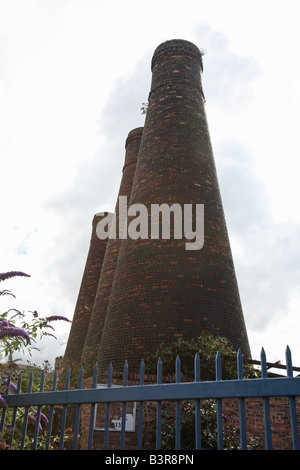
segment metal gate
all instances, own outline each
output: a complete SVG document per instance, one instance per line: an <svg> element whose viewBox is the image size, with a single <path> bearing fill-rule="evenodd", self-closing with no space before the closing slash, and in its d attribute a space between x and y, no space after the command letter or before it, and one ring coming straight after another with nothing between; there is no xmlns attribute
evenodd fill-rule
<svg viewBox="0 0 300 470"><path fill-rule="evenodd" d="M237 355L237 378L233 380L221 380L221 358L219 352L216 357L216 380L208 382L200 381L200 357L196 355L194 363L194 382L180 382L180 357L176 361L176 380L172 383L162 383L162 361L158 359L157 372L157 383L150 385L144 384L144 362L141 363L139 384L128 386L128 366L126 361L124 367L124 380L122 386L114 387L112 380L112 365L109 369L107 385L101 388L97 387L98 377L97 366L94 370L92 387L83 389L83 368L81 368L77 389L70 389L70 370L67 371L64 390L57 390L57 372L53 378L52 391L44 391L45 374L43 371L38 393L32 391L33 376L31 375L26 393L21 393L22 377L21 373L17 384L12 391L10 376L5 379L6 391L2 396L2 417L0 425L0 437L8 424L11 430L9 445L22 450L25 446L29 418L34 406L35 426L32 449L37 449L41 422L44 417L43 407L47 407L47 431L43 448L47 451L50 447L54 411L57 406L60 411L60 437L58 445L59 450L64 449L64 438L68 406L72 406L74 413L74 435L72 445L73 450L80 448L78 443L81 421L81 410L83 405L89 405L89 419L87 449L93 449L93 444L96 410L97 404L104 404L105 408L104 442L103 449L109 449L110 419L110 408L115 403L121 403L120 436L120 449L125 450L126 422L126 407L133 402L138 403L137 429L137 450L143 449L143 408L146 401L156 402L156 450L161 449L162 403L168 401L174 403L175 439L174 449L181 450L181 404L184 399L193 401L195 408L195 434L194 449L202 450L201 427L201 404L203 400L215 400L217 420L217 449L224 450L223 408L223 399L237 399L239 404L240 449L247 449L245 402L247 398L257 397L263 400L263 406L265 437L265 449L272 449L272 435L269 397L287 397L289 402L290 423L293 449L300 450L296 401L300 394L300 377L294 377L290 350L287 346L286 355L286 377L268 377L266 357L263 349L261 355L261 378L245 379L243 373L243 358L240 350ZM21 435L17 445L15 431L19 408L23 409L22 418ZM10 409L11 422L7 423L8 410Z"/></svg>

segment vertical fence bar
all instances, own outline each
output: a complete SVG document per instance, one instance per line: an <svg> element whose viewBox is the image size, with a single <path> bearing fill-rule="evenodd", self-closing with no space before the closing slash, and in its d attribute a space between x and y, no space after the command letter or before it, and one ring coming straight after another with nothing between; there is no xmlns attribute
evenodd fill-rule
<svg viewBox="0 0 300 470"><path fill-rule="evenodd" d="M269 397L263 397L264 419L265 431L266 449L268 450L272 450L272 440L271 425L270 412ZM268 378L267 374L267 370L266 355L264 349L265 348L262 348L261 353L261 369L262 379L266 379Z"/></svg>
<svg viewBox="0 0 300 470"><path fill-rule="evenodd" d="M180 434L181 420L180 407L181 403L180 400L176 400L176 417L175 438L175 449L180 451L181 447L181 432ZM177 356L176 361L175 371L176 377L176 383L180 383L181 381L181 365L179 356Z"/></svg>
<svg viewBox="0 0 300 470"><path fill-rule="evenodd" d="M48 425L47 429L47 433L45 445L45 450L49 450L50 446L51 436L53 420L54 410L54 405L50 405L49 410ZM54 391L56 390L57 378L57 371L56 369L53 376L52 391Z"/></svg>
<svg viewBox="0 0 300 470"><path fill-rule="evenodd" d="M161 449L161 401L157 401L157 413L156 434L156 449L159 450ZM157 363L157 385L162 384L162 362L160 356Z"/></svg>
<svg viewBox="0 0 300 470"><path fill-rule="evenodd" d="M59 450L63 450L64 446L64 438L66 422L67 406L67 404L64 404L62 410L61 424L60 439L59 446ZM67 369L67 370L65 386L65 391L69 390L70 382L70 368Z"/></svg>
<svg viewBox="0 0 300 470"><path fill-rule="evenodd" d="M39 432L40 427L41 409L43 407L39 406L38 407L36 413L36 419L34 435L32 450L36 450L37 448ZM44 391L45 371L46 370L43 370L41 375L40 388L40 392L42 392Z"/></svg>
<svg viewBox="0 0 300 470"><path fill-rule="evenodd" d="M239 398L239 406L240 428L240 432L241 450L246 450L247 448L246 427L245 406L245 402L244 398ZM238 380L244 380L243 362L243 358L241 350L239 348L237 356L237 362Z"/></svg>
<svg viewBox="0 0 300 470"><path fill-rule="evenodd" d="M123 450L125 449L125 441L126 421L126 402L123 402L122 405L122 411L121 430L121 438L120 449ZM124 368L124 386L127 386L128 370L128 365L127 361L125 361Z"/></svg>
<svg viewBox="0 0 300 470"><path fill-rule="evenodd" d="M78 441L79 427L80 421L80 417L81 405L77 403L76 407L75 420L74 429L73 446L73 450L75 450L77 449ZM79 377L78 388L78 390L81 390L83 387L83 366L81 365Z"/></svg>
<svg viewBox="0 0 300 470"><path fill-rule="evenodd" d="M5 408L6 407L3 407L2 412L0 424L0 435L3 432L4 422L3 416ZM2 382L2 377L0 375L0 387Z"/></svg>
<svg viewBox="0 0 300 470"><path fill-rule="evenodd" d="M13 413L11 425L11 432L9 442L9 446L11 449L13 444L14 432L16 423L17 409L19 408L15 407ZM20 373L18 380L16 391L17 394L19 394L21 389L22 373Z"/></svg>
<svg viewBox="0 0 300 470"><path fill-rule="evenodd" d="M2 416L0 426L0 431L1 433L4 431L5 421L6 413L6 409L7 408L3 407ZM6 383L10 383L11 379L11 375L9 373ZM10 393L9 392L9 387L7 387L6 390L6 394Z"/></svg>
<svg viewBox="0 0 300 470"><path fill-rule="evenodd" d="M105 423L104 443L104 450L108 450L109 433L110 413L110 403L106 403ZM112 378L113 370L112 363L110 363L108 371L108 381L107 386L108 388L112 386Z"/></svg>
<svg viewBox="0 0 300 470"><path fill-rule="evenodd" d="M292 437L293 445L293 449L296 450L300 450L299 437L297 418L297 414L296 407L295 397L289 397L290 416L291 422ZM287 376L289 377L293 377L293 372L292 361L291 352L289 346L287 346L286 350L286 354Z"/></svg>
<svg viewBox="0 0 300 470"><path fill-rule="evenodd" d="M201 415L200 400L198 399L196 400L195 401L195 444L196 450L201 450ZM194 378L195 382L200 382L200 362L199 355L200 354L196 353L194 361Z"/></svg>
<svg viewBox="0 0 300 470"><path fill-rule="evenodd" d="M22 431L21 442L20 446L20 450L24 450L25 444L26 435L27 431L28 419L29 410L29 406L26 406L25 408L23 424ZM33 374L32 371L29 378L28 389L27 393L29 394L32 392L33 380Z"/></svg>
<svg viewBox="0 0 300 470"><path fill-rule="evenodd" d="M93 447L93 440L94 430L95 416L96 404L92 402L91 406L90 423L89 427L88 446L88 450L91 450ZM97 363L94 368L93 377L93 383L92 385L95 390L97 386L98 372L98 368Z"/></svg>
<svg viewBox="0 0 300 470"><path fill-rule="evenodd" d="M142 443L143 423L143 401L139 401L138 422L138 450L142 450ZM140 366L140 386L144 386L144 368L145 368L144 364L144 360L142 359Z"/></svg>
<svg viewBox="0 0 300 470"><path fill-rule="evenodd" d="M223 450L224 446L223 437L223 414L222 403L222 399L217 399L217 430L218 448L219 450ZM221 358L219 352L218 352L216 356L216 381L221 381Z"/></svg>

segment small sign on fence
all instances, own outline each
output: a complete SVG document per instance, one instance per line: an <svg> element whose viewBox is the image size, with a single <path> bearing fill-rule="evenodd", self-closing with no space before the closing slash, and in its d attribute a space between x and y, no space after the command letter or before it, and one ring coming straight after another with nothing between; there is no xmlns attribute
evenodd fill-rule
<svg viewBox="0 0 300 470"><path fill-rule="evenodd" d="M122 428L122 421L123 405L120 401L120 403L111 403L110 406L109 427L109 431L116 431L121 432ZM126 410L125 417L126 415L125 432L135 432L136 412L136 402L130 402L126 404ZM100 431L105 431L106 408L105 404L96 404L95 420L94 429ZM103 388L107 389L107 385L97 384L97 388ZM119 387L116 385L112 385L112 387Z"/></svg>

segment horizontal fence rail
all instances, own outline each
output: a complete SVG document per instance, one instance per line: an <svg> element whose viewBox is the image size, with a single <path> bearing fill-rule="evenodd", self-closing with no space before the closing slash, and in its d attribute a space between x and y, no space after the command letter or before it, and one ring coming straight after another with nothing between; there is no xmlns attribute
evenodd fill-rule
<svg viewBox="0 0 300 470"><path fill-rule="evenodd" d="M191 400L195 405L195 449L200 450L202 446L201 432L202 422L201 404L206 400L215 400L217 421L217 445L220 450L224 449L224 430L223 399L238 399L240 444L240 449L247 449L245 402L247 398L262 398L265 433L265 449L272 449L272 434L270 412L270 397L288 397L293 449L299 450L298 418L296 404L296 398L300 396L300 377L293 377L293 369L290 348L286 347L287 377L268 377L265 351L261 352L261 378L244 378L242 352L237 353L237 379L229 380L222 380L221 371L221 358L219 352L216 357L216 381L200 381L200 361L197 353L194 363L194 382L181 382L180 360L178 356L175 365L175 383L162 383L162 361L158 359L157 370L157 382L153 384L144 384L144 364L142 360L139 377L139 385L128 385L128 363L124 365L123 385L114 386L112 364L109 368L106 387L97 388L98 373L97 365L94 370L92 387L83 389L83 367L80 371L77 389L70 388L70 369L67 371L64 390L57 390L57 372L54 373L51 391L44 391L45 373L42 373L39 391L32 392L33 375L31 374L26 393L21 393L22 374L20 374L17 386L11 391L11 377L5 378L6 392L1 396L8 407L2 406L2 418L0 424L0 438L5 429L8 410L13 409L10 422L11 433L8 445L11 446L15 438L14 432L17 422L17 410L22 408L22 431L18 448L24 450L29 417L34 406L35 427L32 445L32 450L37 448L42 419L45 418L42 407L47 407L47 432L43 448L47 450L50 446L55 406L60 408L60 432L59 449L63 449L68 407L74 406L73 450L77 449L80 430L82 405L90 405L90 413L87 449L92 449L95 429L95 420L97 405L105 403L105 417L103 449L108 449L110 432L109 423L110 409L114 403L121 403L121 418L120 449L125 449L126 425L126 405L132 402L138 403L137 438L137 449L143 449L143 408L146 402L156 402L156 449L161 449L162 417L162 404L167 401L174 402L175 449L181 450L181 405L184 400Z"/></svg>

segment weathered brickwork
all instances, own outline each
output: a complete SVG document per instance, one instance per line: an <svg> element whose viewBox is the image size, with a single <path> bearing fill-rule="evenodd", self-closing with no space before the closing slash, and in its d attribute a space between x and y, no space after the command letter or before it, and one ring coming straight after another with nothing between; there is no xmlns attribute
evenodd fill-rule
<svg viewBox="0 0 300 470"><path fill-rule="evenodd" d="M117 262L121 240L118 235L119 233L119 196L127 196L129 202L137 159L143 128L136 128L129 133L125 145L125 160L123 170L122 178L115 210L116 222L116 238L109 239L107 245L100 278L94 303L93 310L82 354L81 361L92 366L96 365L104 322L110 295L114 277L115 269Z"/></svg>
<svg viewBox="0 0 300 470"><path fill-rule="evenodd" d="M130 201L130 205L137 203L145 205L150 213L152 204L194 204L204 204L204 245L201 250L185 250L186 239L132 239L128 236L121 245L102 335L98 361L101 369L106 369L111 361L115 370L121 369L127 359L131 370L138 370L142 358L155 351L159 343L171 343L179 332L186 338L194 338L204 331L228 338L236 349L241 348L245 356L251 356L222 204L206 116L201 80L202 66L202 55L197 47L187 41L173 40L162 44L155 51L152 61L152 81L148 108L139 153Z"/></svg>
<svg viewBox="0 0 300 470"><path fill-rule="evenodd" d="M75 309L72 324L64 357L64 364L80 363L81 357L91 315L103 261L107 244L107 240L101 240L97 237L96 230L97 223L106 215L96 214L93 219L92 226L92 231L89 250L81 284Z"/></svg>
<svg viewBox="0 0 300 470"><path fill-rule="evenodd" d="M270 415L272 442L272 446L273 450L293 450L289 402L288 397L270 397L269 401L270 407ZM262 448L266 448L265 435L263 398L247 398L245 401L245 413L247 426L246 427L248 434L258 438ZM230 400L228 399L224 401L225 414L227 410L230 416L230 423L235 426L239 427L239 405L237 400ZM298 427L300 424L300 398L296 397L296 403L297 415L299 416Z"/></svg>

